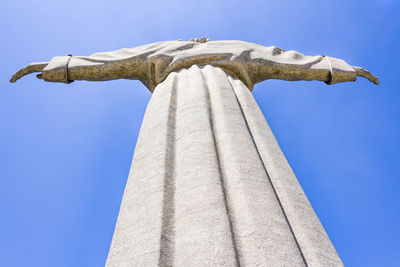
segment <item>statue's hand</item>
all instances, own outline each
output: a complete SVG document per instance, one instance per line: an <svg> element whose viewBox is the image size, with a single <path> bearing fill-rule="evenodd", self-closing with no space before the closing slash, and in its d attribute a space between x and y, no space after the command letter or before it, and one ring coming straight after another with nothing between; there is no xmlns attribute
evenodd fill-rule
<svg viewBox="0 0 400 267"><path fill-rule="evenodd" d="M353 68L356 72L357 76L363 77L367 79L377 85L379 84L378 78L370 73L370 72L360 67L356 66L352 66Z"/></svg>
<svg viewBox="0 0 400 267"><path fill-rule="evenodd" d="M42 72L43 69L47 66L48 62L39 62L35 63L31 63L26 66L22 68L14 74L10 80L10 82L14 83L15 82L22 77L31 73L38 72ZM38 74L37 77L40 78L41 78L41 74Z"/></svg>

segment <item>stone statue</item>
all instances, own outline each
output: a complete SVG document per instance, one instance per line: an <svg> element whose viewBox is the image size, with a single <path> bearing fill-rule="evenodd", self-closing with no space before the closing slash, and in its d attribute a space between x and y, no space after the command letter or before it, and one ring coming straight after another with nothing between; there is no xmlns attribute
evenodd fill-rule
<svg viewBox="0 0 400 267"><path fill-rule="evenodd" d="M106 265L107 266L344 266L290 167L251 92L254 84L268 79L297 80L318 80L331 84L348 81L355 81L358 75L378 84L377 78L362 68L348 65L344 60L325 56L306 56L294 51L285 51L276 47L268 47L241 41L212 41L202 38L189 41L168 41L104 53L97 53L87 57L73 56L55 57L49 62L31 63L12 76L11 83L32 72L42 72L36 76L46 81L69 83L76 80L99 81L117 79L138 79L153 93L147 107L133 157L132 163Z"/></svg>

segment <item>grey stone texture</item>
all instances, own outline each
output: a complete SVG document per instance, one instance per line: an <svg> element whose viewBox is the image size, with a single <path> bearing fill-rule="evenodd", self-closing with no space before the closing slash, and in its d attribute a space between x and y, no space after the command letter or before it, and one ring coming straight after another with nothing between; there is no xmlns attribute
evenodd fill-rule
<svg viewBox="0 0 400 267"><path fill-rule="evenodd" d="M15 73L10 81L14 82L25 75L35 72L43 72L37 77L50 82L60 82L69 83L75 80L81 80L100 81L118 79L138 79L152 92L157 85L166 79L170 73L185 68L189 68L193 65L211 65L220 68L233 77L241 80L251 91L256 83L269 79L278 79L294 81L299 80L318 80L331 84L348 81L355 81L357 76L365 77L378 85L378 79L366 70L356 66L351 66L344 61L333 57L321 56L308 56L292 50L286 51L275 46L266 47L261 45L242 41L203 41L165 41L132 48L126 48L104 53L96 53L88 57L74 56L55 57L49 62L32 63Z"/></svg>
<svg viewBox="0 0 400 267"><path fill-rule="evenodd" d="M103 53L96 53L87 57L73 56L55 57L49 62L31 63L13 75L11 83L32 72L39 72L37 77L46 81L70 83L75 80L88 80L97 81L117 79L138 79L153 93L143 120L134 155L106 265L116 267L133 266L344 266L284 156L271 130L251 93L254 84L268 79L297 80L319 80L330 84L355 80L358 75L378 84L378 79L367 71L359 67L351 66L341 59L323 56L307 56L295 51L285 51L274 46L268 47L241 41L209 41L206 37L189 41L168 41Z"/></svg>
<svg viewBox="0 0 400 267"><path fill-rule="evenodd" d="M208 65L203 67L194 65L190 68L171 73L166 80L156 87L147 108L139 136L114 235L106 266L329 266L342 266L341 261L280 149L264 117L250 91L240 80L232 78L219 68Z"/></svg>

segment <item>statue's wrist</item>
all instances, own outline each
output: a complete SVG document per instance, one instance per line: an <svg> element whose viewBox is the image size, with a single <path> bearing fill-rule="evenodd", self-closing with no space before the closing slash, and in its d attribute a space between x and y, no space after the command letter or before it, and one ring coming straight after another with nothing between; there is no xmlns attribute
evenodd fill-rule
<svg viewBox="0 0 400 267"><path fill-rule="evenodd" d="M59 82L68 83L73 82L69 79L68 74L68 65L71 58L71 56L61 56L57 57L53 57L47 66L43 69L42 74L42 76L45 81L52 82Z"/></svg>
<svg viewBox="0 0 400 267"><path fill-rule="evenodd" d="M343 60L337 58L331 57L326 57L328 56L324 57L324 61L326 61L328 68L330 72L329 79L329 80L325 82L328 84L333 84L343 82L351 81L355 81L357 76L356 71L348 64Z"/></svg>

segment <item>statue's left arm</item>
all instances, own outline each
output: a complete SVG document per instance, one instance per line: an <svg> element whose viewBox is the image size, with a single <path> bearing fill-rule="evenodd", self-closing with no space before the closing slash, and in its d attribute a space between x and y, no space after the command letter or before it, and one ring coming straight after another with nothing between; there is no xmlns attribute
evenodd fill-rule
<svg viewBox="0 0 400 267"><path fill-rule="evenodd" d="M276 47L257 47L250 55L251 59L247 61L247 68L249 77L254 84L269 79L277 79L294 81L299 80L317 80L326 82L328 84L332 84L349 81L355 81L358 76L363 77L376 84L379 84L378 78L366 70L360 67L350 65L343 60L337 58L325 56L307 56L295 51L285 51Z"/></svg>

